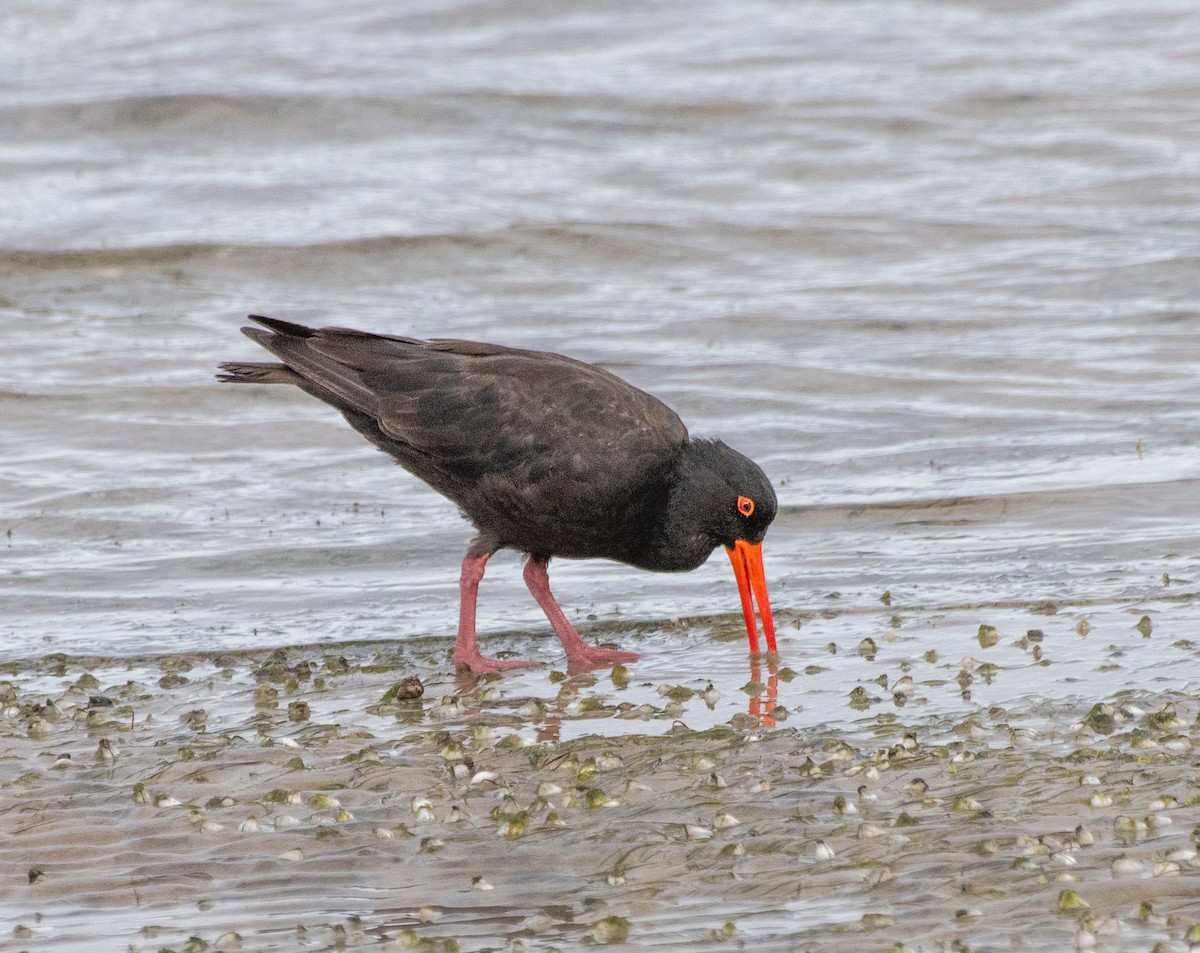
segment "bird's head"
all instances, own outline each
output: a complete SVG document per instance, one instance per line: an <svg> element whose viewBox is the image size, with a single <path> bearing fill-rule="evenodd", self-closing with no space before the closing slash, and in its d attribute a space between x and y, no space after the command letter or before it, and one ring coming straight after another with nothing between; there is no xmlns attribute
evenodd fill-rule
<svg viewBox="0 0 1200 953"><path fill-rule="evenodd" d="M688 568L698 565L719 545L725 548L734 569L752 653L759 651L754 605L756 601L769 652L776 653L776 641L762 559L762 541L777 512L777 499L771 483L758 465L720 441L695 440L690 442L672 500L672 521L677 529L683 529L689 538L672 540L677 554L703 552Z"/></svg>

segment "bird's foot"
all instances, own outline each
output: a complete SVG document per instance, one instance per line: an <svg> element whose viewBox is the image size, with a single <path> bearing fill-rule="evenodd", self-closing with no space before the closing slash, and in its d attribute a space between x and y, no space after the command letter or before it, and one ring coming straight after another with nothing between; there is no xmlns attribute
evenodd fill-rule
<svg viewBox="0 0 1200 953"><path fill-rule="evenodd" d="M477 651L472 653L456 651L454 658L457 669L477 674L483 674L498 673L509 670L540 667L542 663L519 660L501 660L485 656Z"/></svg>
<svg viewBox="0 0 1200 953"><path fill-rule="evenodd" d="M637 661L640 656L635 653L619 650L602 648L581 642L579 646L573 647L567 654L567 660L570 667L577 670L596 668Z"/></svg>

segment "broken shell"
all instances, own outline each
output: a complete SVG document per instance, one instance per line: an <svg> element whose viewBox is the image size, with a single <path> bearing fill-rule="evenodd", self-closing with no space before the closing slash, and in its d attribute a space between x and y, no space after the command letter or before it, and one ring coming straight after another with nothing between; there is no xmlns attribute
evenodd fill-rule
<svg viewBox="0 0 1200 953"><path fill-rule="evenodd" d="M428 715L433 718L442 719L452 719L461 716L462 712L462 707L457 698L450 696L445 696L439 704L430 707L428 711Z"/></svg>
<svg viewBox="0 0 1200 953"><path fill-rule="evenodd" d="M417 822L430 822L434 820L434 814L432 802L423 797L413 797L411 804L411 812L415 817Z"/></svg>
<svg viewBox="0 0 1200 953"><path fill-rule="evenodd" d="M615 915L606 917L590 925L584 933L582 938L585 943L600 945L623 944L629 939L630 923L624 918Z"/></svg>
<svg viewBox="0 0 1200 953"><path fill-rule="evenodd" d="M597 809L617 806L620 802L611 798L598 788L592 788L587 790L586 795L586 804L588 809Z"/></svg>
<svg viewBox="0 0 1200 953"><path fill-rule="evenodd" d="M1071 912L1085 909L1090 906L1079 895L1074 889L1065 889L1060 892L1057 903L1057 910L1060 912Z"/></svg>
<svg viewBox="0 0 1200 953"><path fill-rule="evenodd" d="M526 817L522 811L520 814L500 824L497 830L497 836L509 839L515 839L520 837L525 833L526 827Z"/></svg>

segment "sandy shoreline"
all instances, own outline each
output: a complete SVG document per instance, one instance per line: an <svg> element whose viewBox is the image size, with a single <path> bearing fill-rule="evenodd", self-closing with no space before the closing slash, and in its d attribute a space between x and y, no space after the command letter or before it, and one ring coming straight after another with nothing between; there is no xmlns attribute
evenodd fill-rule
<svg viewBox="0 0 1200 953"><path fill-rule="evenodd" d="M1126 698L1123 708L1058 711L1058 733L1023 728L999 707L958 723L884 710L850 733L755 726L745 715L703 731L688 731L675 716L705 702L683 691L642 715L657 731L556 740L556 720L618 718L630 711L577 700L620 696L607 672L568 678L548 697L513 697L502 679L468 686L379 660L381 655L361 648L341 655L316 650L168 657L149 667L116 661L51 659L6 669L0 685L0 870L4 943L22 950L571 949L595 943L643 947L855 950L930 949L1182 949L1200 916L1200 875L1192 830L1200 821L1200 778L1192 756L1199 705L1191 696ZM380 705L389 688L415 673L431 684L423 698Z"/></svg>

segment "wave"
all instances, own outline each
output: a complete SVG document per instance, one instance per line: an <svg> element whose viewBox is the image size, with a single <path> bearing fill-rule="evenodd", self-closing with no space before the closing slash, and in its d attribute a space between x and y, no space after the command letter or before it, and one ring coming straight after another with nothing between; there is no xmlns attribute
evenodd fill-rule
<svg viewBox="0 0 1200 953"><path fill-rule="evenodd" d="M591 222L515 225L469 232L438 232L375 235L307 243L181 243L64 249L0 248L0 277L8 270L102 268L149 264L211 263L228 264L231 259L253 256L260 262L275 255L293 259L297 254L321 258L344 255L367 258L433 250L441 253L453 248L473 252L539 245L567 250L586 243L590 252L602 251L614 255L644 255L648 238L667 244L685 244L685 231L657 223L632 221L604 223Z"/></svg>

